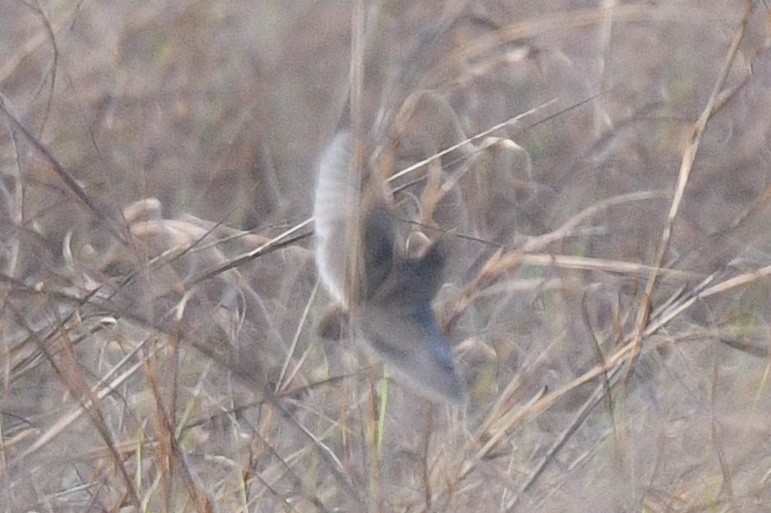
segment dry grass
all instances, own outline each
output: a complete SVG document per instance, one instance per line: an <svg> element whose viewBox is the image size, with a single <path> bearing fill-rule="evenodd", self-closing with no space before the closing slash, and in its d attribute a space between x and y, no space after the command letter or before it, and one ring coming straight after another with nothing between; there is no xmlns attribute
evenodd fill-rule
<svg viewBox="0 0 771 513"><path fill-rule="evenodd" d="M771 147L770 15L763 2L725 1L624 4L613 2L354 2L343 9L335 2L32 2L4 0L0 22L1 315L0 511L312 511L767 512L771 506L771 395L768 388L771 311ZM352 341L319 338L318 324L335 325L314 271L310 216L316 158L339 127L353 128L363 168L390 178L404 231L446 237L453 256L436 306L469 386L469 403L460 410L424 400L357 349Z"/></svg>

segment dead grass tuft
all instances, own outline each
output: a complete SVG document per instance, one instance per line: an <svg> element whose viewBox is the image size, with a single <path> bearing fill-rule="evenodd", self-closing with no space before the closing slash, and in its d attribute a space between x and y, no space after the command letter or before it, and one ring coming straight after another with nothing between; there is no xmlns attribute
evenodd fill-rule
<svg viewBox="0 0 771 513"><path fill-rule="evenodd" d="M7 511L396 511L769 511L768 476L771 237L769 13L764 2L682 2L675 5L557 2L355 2L350 10L329 2L291 3L268 1L252 3L6 3L0 22L0 364L0 509ZM448 245L448 269L435 306L468 384L469 403L461 409L424 400L347 338L345 311L333 310L316 280L310 216L317 158L338 129L352 130L362 190L388 183L409 254L418 254L439 237Z"/></svg>

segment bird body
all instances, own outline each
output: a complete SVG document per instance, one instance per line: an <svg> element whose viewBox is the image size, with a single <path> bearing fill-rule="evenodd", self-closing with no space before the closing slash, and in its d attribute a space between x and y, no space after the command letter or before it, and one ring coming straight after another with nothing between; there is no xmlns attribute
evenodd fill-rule
<svg viewBox="0 0 771 513"><path fill-rule="evenodd" d="M446 249L441 240L432 244L419 257L407 257L402 246L398 244L393 213L385 199L377 194L365 197L357 216L350 203L359 197L350 176L351 137L343 131L335 137L321 158L314 207L316 238L316 260L320 278L331 297L348 309L354 338L387 364L423 395L457 404L464 401L465 385L456 370L450 346L439 325L431 303L441 284Z"/></svg>

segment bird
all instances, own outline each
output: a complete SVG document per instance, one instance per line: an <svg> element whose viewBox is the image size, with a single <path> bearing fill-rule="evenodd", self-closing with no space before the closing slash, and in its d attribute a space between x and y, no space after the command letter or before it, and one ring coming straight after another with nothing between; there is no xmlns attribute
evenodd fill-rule
<svg viewBox="0 0 771 513"><path fill-rule="evenodd" d="M450 345L440 326L431 304L442 283L443 272L447 258L447 246L442 237L432 243L418 256L408 256L397 238L394 212L382 194L364 194L358 211L348 206L360 196L349 171L352 149L352 139L349 132L343 130L335 136L323 152L319 161L314 203L315 257L320 280L332 299L347 309L354 339L379 360L383 362L417 392L427 398L458 405L465 402L465 384L456 367ZM379 189L375 186L370 186L370 191ZM356 252L357 241L361 249Z"/></svg>

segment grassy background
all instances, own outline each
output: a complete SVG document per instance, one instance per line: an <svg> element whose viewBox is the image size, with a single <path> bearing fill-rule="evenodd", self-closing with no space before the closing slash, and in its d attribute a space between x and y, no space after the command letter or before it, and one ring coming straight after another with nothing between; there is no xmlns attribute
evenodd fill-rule
<svg viewBox="0 0 771 513"><path fill-rule="evenodd" d="M768 511L771 506L771 395L768 390L771 250L771 78L769 14L764 3L716 0L639 3L561 1L383 2L26 2L0 0L0 220L0 352L0 509L7 511L630 511ZM390 378L348 339L321 339L318 325L329 320L328 299L317 286L310 238L284 242L309 230L316 160L338 128L356 122L374 157L394 151L390 174L532 109L527 115L413 172L395 198L402 219L419 219L429 235L448 230L454 255L436 305L469 386L469 404L460 410L429 402ZM441 200L432 185L437 177L448 187ZM269 250L237 260L260 246Z"/></svg>

